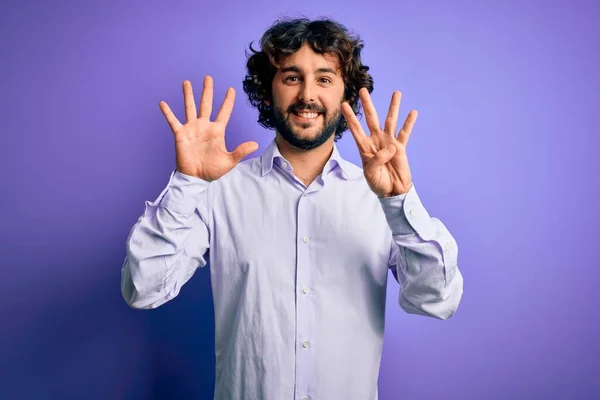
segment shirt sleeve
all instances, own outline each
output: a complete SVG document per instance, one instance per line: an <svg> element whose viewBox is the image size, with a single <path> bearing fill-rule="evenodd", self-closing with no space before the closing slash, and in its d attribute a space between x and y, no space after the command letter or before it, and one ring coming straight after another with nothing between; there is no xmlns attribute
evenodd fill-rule
<svg viewBox="0 0 600 400"><path fill-rule="evenodd" d="M395 269L395 276L400 284L399 306L408 313L417 314L448 320L456 311L463 294L463 278L457 264L458 250L456 241L442 222L436 218L432 218L422 204L413 185L406 194L379 199L392 234L392 245L389 267Z"/></svg>
<svg viewBox="0 0 600 400"><path fill-rule="evenodd" d="M177 296L181 288L191 277L196 269L207 264L210 237L207 221L209 210L208 192L209 182L198 178L186 175L174 170L171 174L168 184L155 201L145 201L145 210L131 229L126 242L126 256L121 269L121 292L126 302L133 308L146 309L156 308Z"/></svg>

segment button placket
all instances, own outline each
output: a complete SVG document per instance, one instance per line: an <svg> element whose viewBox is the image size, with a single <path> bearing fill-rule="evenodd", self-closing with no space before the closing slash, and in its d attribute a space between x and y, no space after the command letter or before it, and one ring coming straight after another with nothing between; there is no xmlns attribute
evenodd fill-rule
<svg viewBox="0 0 600 400"><path fill-rule="evenodd" d="M296 292L296 345L298 350L296 354L296 392L305 394L314 389L314 355L311 349L313 326L314 310L309 288L311 284L311 264L312 260L310 250L311 220L311 211L309 198L305 190L298 198L297 219L297 248L296 277L298 288Z"/></svg>

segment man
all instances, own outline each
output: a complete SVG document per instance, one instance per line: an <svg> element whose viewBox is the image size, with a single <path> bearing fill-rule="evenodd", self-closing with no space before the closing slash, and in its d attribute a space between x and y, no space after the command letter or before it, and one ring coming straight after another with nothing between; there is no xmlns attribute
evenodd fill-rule
<svg viewBox="0 0 600 400"><path fill-rule="evenodd" d="M312 21L301 19L275 23L261 39L262 51L252 49L243 88L259 111L259 124L275 130L275 138L261 156L240 161L259 147L256 142L244 142L231 153L225 148L224 133L234 104L234 90L230 88L215 119L211 121L214 82L206 76L198 113L190 82L184 81L185 123L179 122L165 101L159 104L175 136L176 170L155 202L146 202L145 210L132 229L127 241L127 255L122 270L122 294L129 305L136 308L155 308L175 297L197 268L209 263L215 311L216 378L215 399L272 399L377 400L377 384L383 340L388 269L400 284L399 305L408 312L446 320L454 314L462 297L463 279L457 267L457 244L444 225L425 211L412 182L405 149L418 113L412 111L396 134L401 92L394 92L383 128L369 95L373 88L372 79L360 58L361 40L350 35L344 27L330 20ZM363 170L340 157L334 142L349 128L359 149ZM363 107L370 135L365 134L357 118L359 98Z"/></svg>

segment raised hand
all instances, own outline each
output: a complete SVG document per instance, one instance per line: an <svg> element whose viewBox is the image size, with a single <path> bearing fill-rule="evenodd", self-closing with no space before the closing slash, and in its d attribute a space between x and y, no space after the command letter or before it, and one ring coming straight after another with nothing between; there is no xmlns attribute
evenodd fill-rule
<svg viewBox="0 0 600 400"><path fill-rule="evenodd" d="M388 197L407 193L412 186L411 176L406 151L407 143L418 114L416 110L411 111L397 135L395 134L397 123L401 97L401 93L397 91L393 93L383 130L380 126L379 118L366 88L361 88L359 94L365 113L366 120L371 136L366 135L358 119L347 102L342 103L342 111L351 132L357 144L363 165L363 171L367 182L372 191L380 197Z"/></svg>
<svg viewBox="0 0 600 400"><path fill-rule="evenodd" d="M212 112L213 92L213 79L207 75L204 80L202 96L200 102L200 107L197 114L191 82L183 81L186 123L182 125L165 101L161 101L159 105L170 126L175 138L176 162L177 170L182 173L208 181L214 181L233 169L244 157L258 149L258 143L251 141L240 144L233 152L228 152L225 145L225 130L232 112L235 96L235 92L233 88L228 89L222 105L215 120L211 123L210 118Z"/></svg>

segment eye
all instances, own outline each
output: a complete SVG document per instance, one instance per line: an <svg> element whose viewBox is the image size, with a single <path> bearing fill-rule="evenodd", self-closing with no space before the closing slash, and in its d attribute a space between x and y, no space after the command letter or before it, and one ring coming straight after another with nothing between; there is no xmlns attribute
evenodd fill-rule
<svg viewBox="0 0 600 400"><path fill-rule="evenodd" d="M320 78L320 81L323 83L330 83L332 82L330 78L325 77L321 77L323 78Z"/></svg>
<svg viewBox="0 0 600 400"><path fill-rule="evenodd" d="M299 77L298 76L294 76L292 75L287 77L286 76L285 81L293 82L295 82L299 81Z"/></svg>

